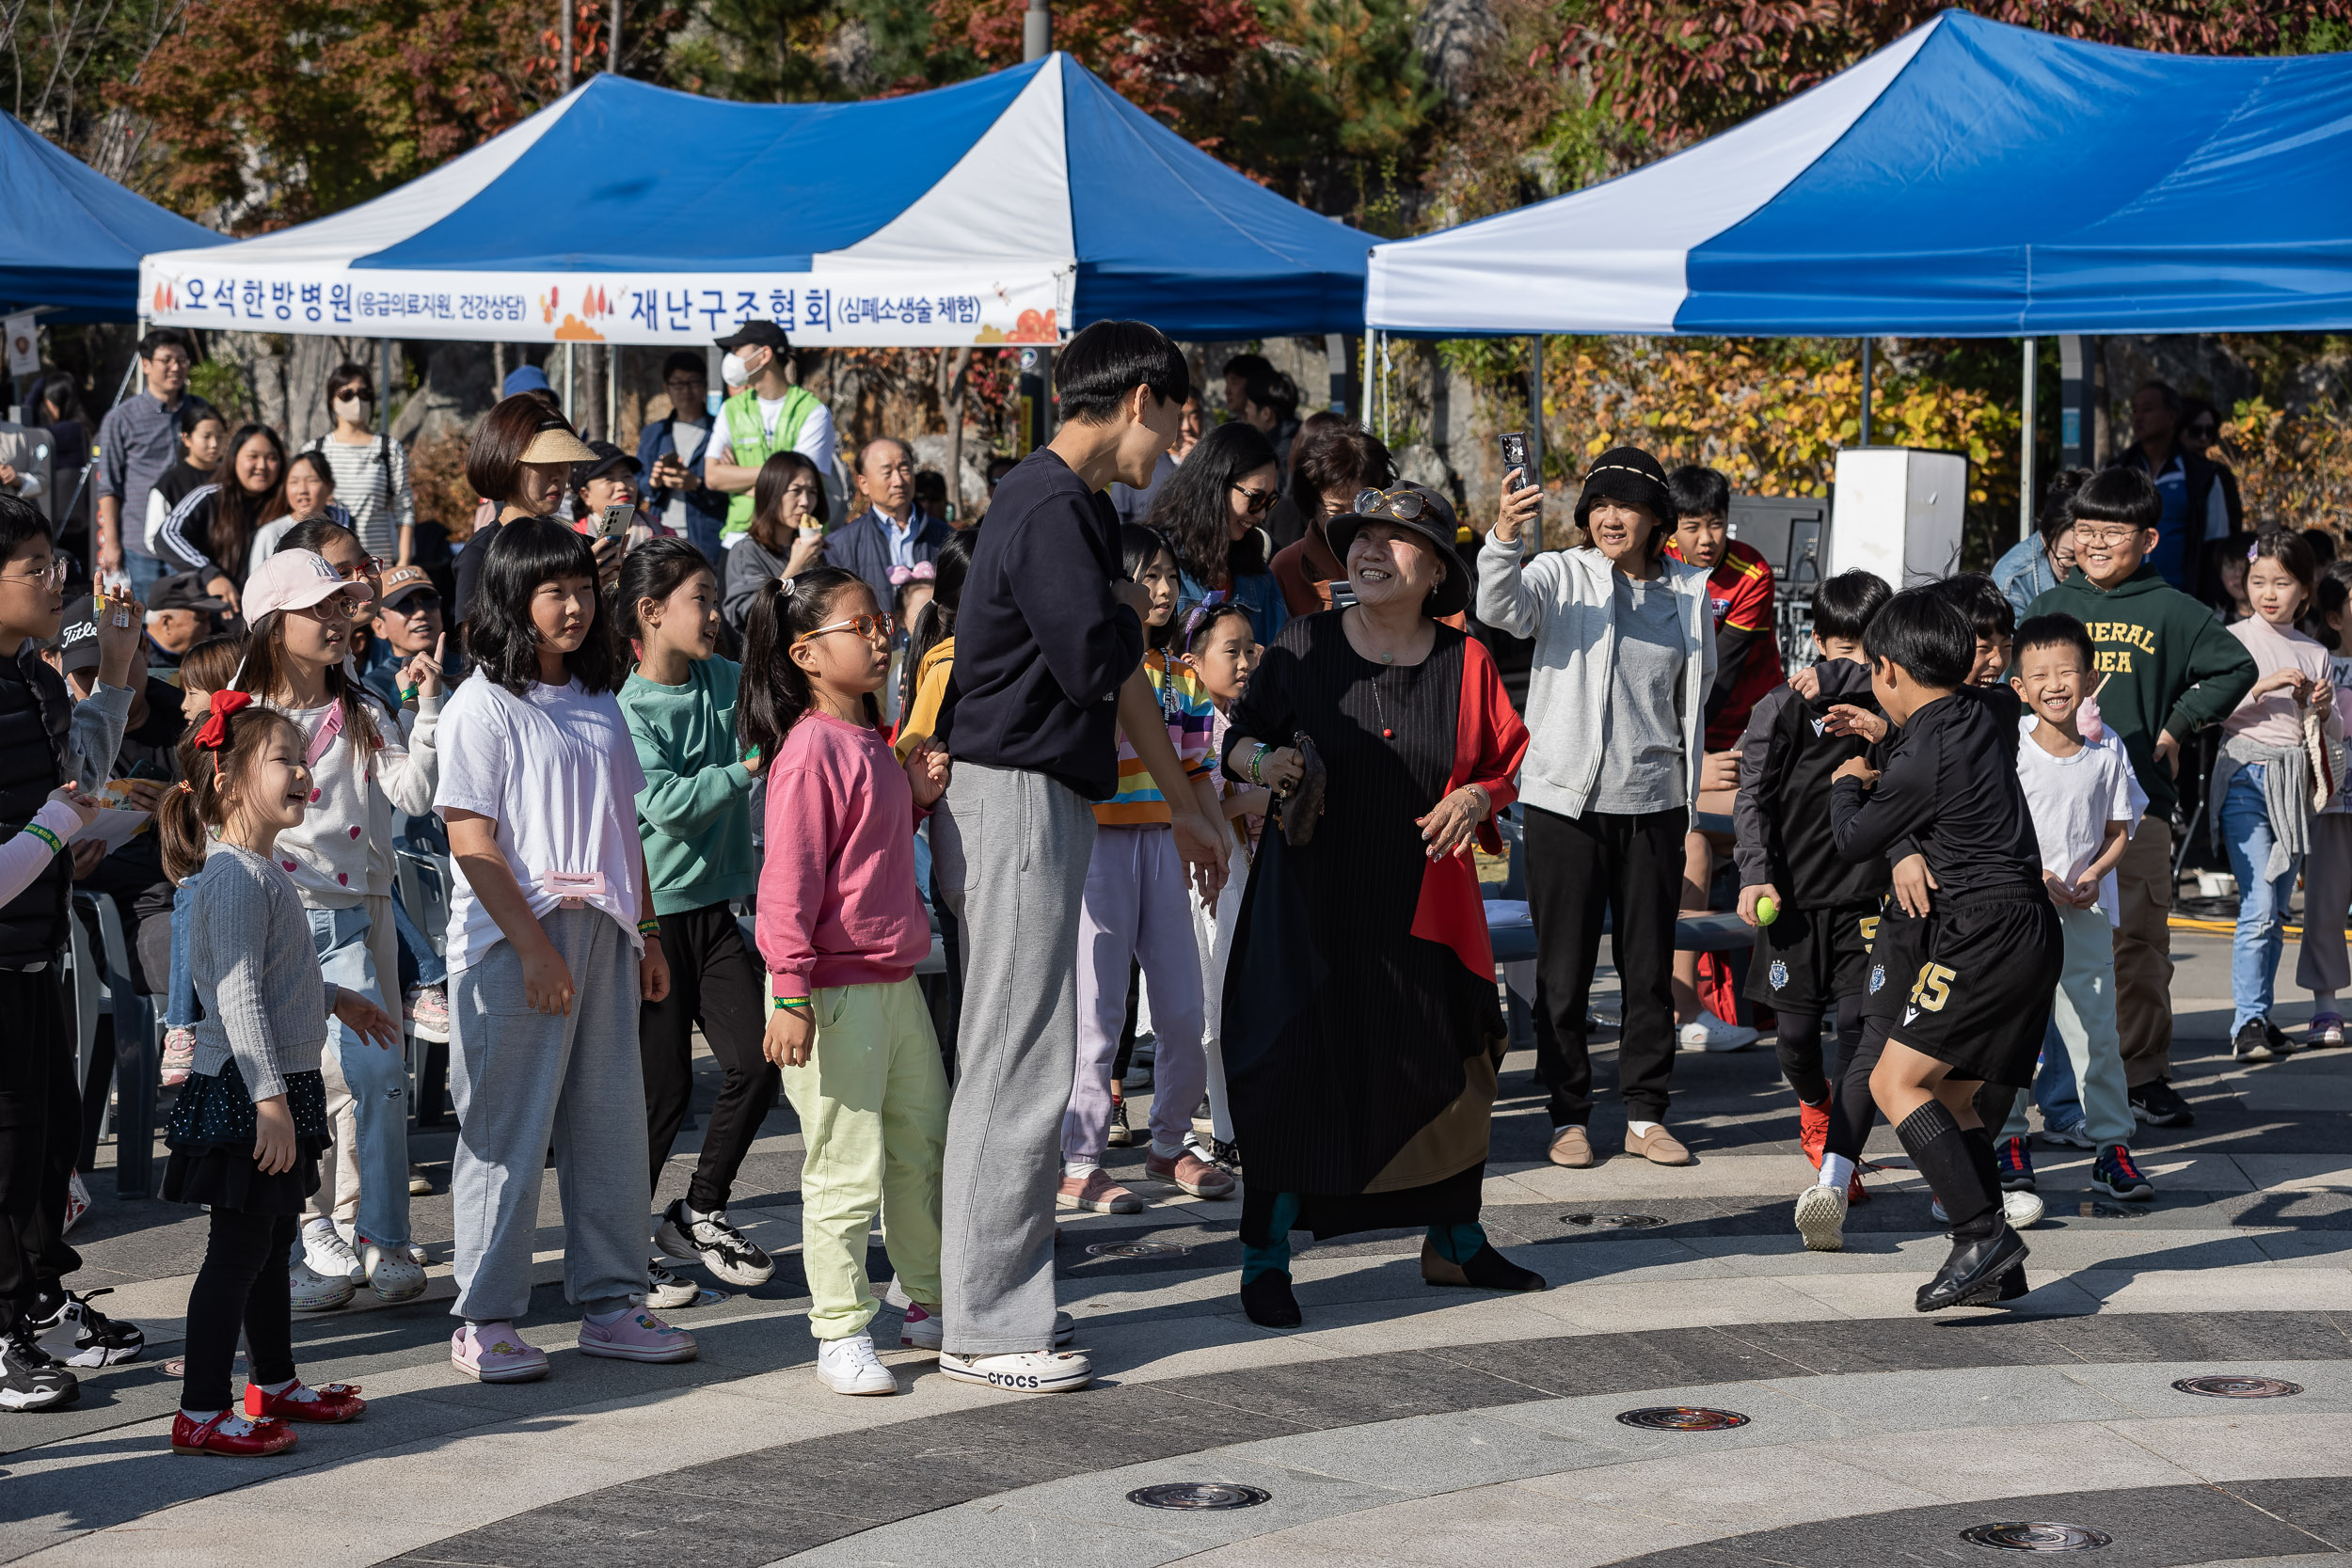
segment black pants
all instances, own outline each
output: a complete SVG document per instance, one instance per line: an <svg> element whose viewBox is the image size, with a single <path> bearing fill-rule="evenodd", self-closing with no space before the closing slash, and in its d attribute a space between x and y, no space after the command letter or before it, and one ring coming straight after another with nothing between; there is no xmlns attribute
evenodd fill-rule
<svg viewBox="0 0 2352 1568"><path fill-rule="evenodd" d="M766 1003L763 965L742 938L739 926L725 903L660 916L661 946L670 969L671 990L662 1002L641 1004L640 1042L647 1107L651 1174L656 1186L691 1100L691 1031L698 1022L723 1072L722 1088L711 1113L686 1201L700 1212L725 1209L734 1180L780 1089L780 1073L762 1054Z"/></svg>
<svg viewBox="0 0 2352 1568"><path fill-rule="evenodd" d="M1629 1119L1661 1120L1666 1112L1677 1042L1670 980L1689 813L1681 809L1635 816L1589 811L1579 818L1566 817L1530 805L1525 808L1526 884L1538 941L1538 1005L1550 1018L1549 1047L1538 1031L1537 1073L1549 1089L1549 1116L1553 1127L1587 1123L1593 1104L1586 1018L1606 910L1623 999L1618 1085Z"/></svg>
<svg viewBox="0 0 2352 1568"><path fill-rule="evenodd" d="M1825 1142L1825 1153L1859 1162L1877 1114L1869 1080L1883 1055L1888 1034L1884 1018L1863 1018L1859 1040L1845 1055L1832 1100L1830 1124Z"/></svg>
<svg viewBox="0 0 2352 1568"><path fill-rule="evenodd" d="M301 1223L299 1215L256 1215L215 1208L211 1211L207 1251L190 1292L185 1323L183 1408L199 1413L230 1408L231 1373L241 1328L247 1347L249 1383L276 1385L296 1376L291 1339L290 1279L287 1259Z"/></svg>
<svg viewBox="0 0 2352 1568"><path fill-rule="evenodd" d="M38 972L0 971L0 1333L34 1313L36 1298L80 1267L80 1258L63 1240L64 1218L81 1124L81 1105L57 967Z"/></svg>

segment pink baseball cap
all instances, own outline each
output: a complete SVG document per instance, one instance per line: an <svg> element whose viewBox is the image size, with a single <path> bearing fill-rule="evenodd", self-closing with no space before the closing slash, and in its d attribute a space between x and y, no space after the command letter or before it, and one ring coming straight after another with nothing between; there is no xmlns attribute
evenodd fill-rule
<svg viewBox="0 0 2352 1568"><path fill-rule="evenodd" d="M323 557L309 550L276 551L246 579L241 610L248 625L276 610L309 608L339 594L348 594L364 603L373 597L373 588L364 580L344 580Z"/></svg>

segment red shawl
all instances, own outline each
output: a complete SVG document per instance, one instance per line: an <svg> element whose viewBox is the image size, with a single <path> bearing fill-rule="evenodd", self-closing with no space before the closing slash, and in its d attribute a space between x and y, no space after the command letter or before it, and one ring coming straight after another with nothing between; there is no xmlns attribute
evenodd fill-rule
<svg viewBox="0 0 2352 1568"><path fill-rule="evenodd" d="M1463 675L1454 759L1446 793L1474 783L1486 789L1497 814L1518 798L1514 780L1530 743L1530 733L1509 703L1491 656L1482 642L1471 637L1464 644ZM1466 848L1462 853L1427 863L1410 934L1449 947L1474 974L1490 981L1494 969L1489 936L1474 861ZM1476 829L1476 842L1490 854L1501 853L1502 842L1491 816Z"/></svg>

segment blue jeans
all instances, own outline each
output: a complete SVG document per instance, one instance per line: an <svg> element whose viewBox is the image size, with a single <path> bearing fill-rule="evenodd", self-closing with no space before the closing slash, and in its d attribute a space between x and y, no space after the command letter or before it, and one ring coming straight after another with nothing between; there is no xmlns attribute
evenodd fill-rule
<svg viewBox="0 0 2352 1568"><path fill-rule="evenodd" d="M2276 972L2283 945L2283 919L2296 879L2300 856L2292 858L2278 879L2265 879L2265 872L2275 840L2263 798L2265 768L2259 765L2242 768L2233 778L2221 810L2221 828L2240 896L2232 957L2233 1035L2250 1021L2266 1020L2272 1006Z"/></svg>
<svg viewBox="0 0 2352 1568"><path fill-rule="evenodd" d="M339 1021L331 1022L327 1044L348 1092L356 1129L356 1148L338 1148L337 1160L356 1160L359 1182L357 1228L365 1238L389 1246L404 1245L410 1238L406 1126L409 1111L407 1076L404 1052L362 1039ZM370 944L373 923L368 907L310 910L306 911L325 978L365 996L398 1018L397 992L388 1001ZM328 1096L330 1116L340 1108L331 1078ZM332 1188L322 1187L321 1202L332 1201Z"/></svg>
<svg viewBox="0 0 2352 1568"><path fill-rule="evenodd" d="M193 981L189 957L191 894L185 887L175 890L170 926L171 937L169 965L166 1001L165 1024L167 1029L189 1028L197 1020L199 1007Z"/></svg>
<svg viewBox="0 0 2352 1568"><path fill-rule="evenodd" d="M447 969L444 958L434 951L428 940L413 923L396 897L391 904L400 951L400 982L403 993L412 986L440 986L446 984Z"/></svg>
<svg viewBox="0 0 2352 1568"><path fill-rule="evenodd" d="M148 591L158 581L174 571L172 564L155 557L135 553L126 546L123 551L123 571L130 579L135 595L143 604L149 596ZM127 530L132 525L126 517L124 526Z"/></svg>
<svg viewBox="0 0 2352 1568"><path fill-rule="evenodd" d="M2043 1127L2055 1130L2065 1129L2084 1120L2080 1088L2069 1055L2054 1020L2046 1028L2040 1067L2035 1080L2033 1097L2042 1113Z"/></svg>

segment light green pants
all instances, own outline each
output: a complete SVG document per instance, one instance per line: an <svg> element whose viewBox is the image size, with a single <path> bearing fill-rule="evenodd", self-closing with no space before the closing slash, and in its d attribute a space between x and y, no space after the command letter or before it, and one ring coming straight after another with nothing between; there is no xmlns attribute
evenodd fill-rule
<svg viewBox="0 0 2352 1568"><path fill-rule="evenodd" d="M810 998L818 1025L812 1060L782 1070L783 1087L800 1120L806 1148L803 1177L803 1265L812 1294L811 1330L818 1339L831 1340L862 1332L879 1308L866 1272L866 1237L880 1212L889 1259L910 1297L936 1308L940 1302L942 1170L949 1093L928 1009L914 979L892 984L819 989Z"/></svg>
<svg viewBox="0 0 2352 1568"><path fill-rule="evenodd" d="M2057 911L2064 938L2064 964L2053 1005L2053 1022L2074 1071L2084 1114L2084 1130L2102 1148L2130 1142L2137 1124L2128 1100L2119 1038L2112 929L2103 911L2060 908ZM2027 1136L2026 1110L2031 1091L2017 1092L2003 1136Z"/></svg>

